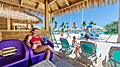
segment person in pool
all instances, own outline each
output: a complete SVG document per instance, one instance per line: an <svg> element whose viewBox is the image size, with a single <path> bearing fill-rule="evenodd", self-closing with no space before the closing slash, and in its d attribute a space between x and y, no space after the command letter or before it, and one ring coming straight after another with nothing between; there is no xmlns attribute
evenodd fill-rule
<svg viewBox="0 0 120 67"><path fill-rule="evenodd" d="M26 45L30 48L32 48L34 52L39 53L44 51L47 52L46 60L47 58L49 61L50 55L50 51L57 55L57 56L62 57L58 52L54 51L54 50L51 46L42 44L42 39L39 35L39 29L35 28L34 28L31 30L32 34L28 35L27 34L27 38L25 40Z"/></svg>

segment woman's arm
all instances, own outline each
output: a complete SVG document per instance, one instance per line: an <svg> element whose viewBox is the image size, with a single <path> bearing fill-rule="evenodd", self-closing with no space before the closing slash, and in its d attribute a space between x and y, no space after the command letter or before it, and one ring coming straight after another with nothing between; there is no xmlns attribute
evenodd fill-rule
<svg viewBox="0 0 120 67"><path fill-rule="evenodd" d="M26 45L31 48L32 46L30 43L30 41L32 38L33 37L29 35L27 41L26 40Z"/></svg>

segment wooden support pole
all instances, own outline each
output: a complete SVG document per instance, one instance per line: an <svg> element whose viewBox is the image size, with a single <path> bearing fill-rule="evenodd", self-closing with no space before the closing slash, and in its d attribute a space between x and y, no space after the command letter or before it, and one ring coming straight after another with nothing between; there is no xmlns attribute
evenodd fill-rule
<svg viewBox="0 0 120 67"><path fill-rule="evenodd" d="M23 0L19 0L21 1L20 3L21 7L23 4Z"/></svg>
<svg viewBox="0 0 120 67"><path fill-rule="evenodd" d="M26 30L28 30L28 25L29 21L25 21L27 22L26 25Z"/></svg>
<svg viewBox="0 0 120 67"><path fill-rule="evenodd" d="M118 37L117 42L120 43L120 0L119 1L119 15L118 26Z"/></svg>
<svg viewBox="0 0 120 67"><path fill-rule="evenodd" d="M7 18L7 30L11 30L11 25L10 18Z"/></svg>
<svg viewBox="0 0 120 67"><path fill-rule="evenodd" d="M48 0L45 0L45 28L48 33L49 31L49 11Z"/></svg>

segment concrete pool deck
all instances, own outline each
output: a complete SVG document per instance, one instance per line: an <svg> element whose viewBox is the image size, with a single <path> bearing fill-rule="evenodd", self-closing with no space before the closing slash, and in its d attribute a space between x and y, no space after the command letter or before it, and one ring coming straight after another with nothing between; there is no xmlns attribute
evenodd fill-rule
<svg viewBox="0 0 120 67"><path fill-rule="evenodd" d="M117 41L117 39L118 35L112 35L107 41L107 43L105 39L104 40L90 41L92 42L96 42L97 46L97 48L99 51L101 55L102 56L98 58L98 64L97 62L96 67L103 67L103 61L108 54L109 51L112 46L115 46L120 47L120 43L116 43ZM57 47L53 48L57 51L60 51L58 50L62 47L59 43L59 48ZM68 41L71 45L72 39L72 38L67 38ZM107 38L110 36L108 35L102 35L102 37ZM58 42L59 42L59 37L61 36L57 35L56 37ZM79 42L82 40L77 40L79 44ZM75 35L73 34L70 36L74 36ZM80 36L76 35L75 36L79 37ZM74 56L75 56L75 55L74 54ZM72 55L72 57L73 57L73 56Z"/></svg>

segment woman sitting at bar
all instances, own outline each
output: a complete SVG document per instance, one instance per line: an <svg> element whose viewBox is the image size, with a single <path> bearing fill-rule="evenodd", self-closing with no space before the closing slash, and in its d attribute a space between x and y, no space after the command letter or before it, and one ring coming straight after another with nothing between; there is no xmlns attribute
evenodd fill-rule
<svg viewBox="0 0 120 67"><path fill-rule="evenodd" d="M57 55L57 56L62 57L58 52L54 51L54 49L48 45L44 45L40 42L42 42L42 39L39 35L39 30L36 28L34 28L31 30L32 34L27 36L27 39L25 41L26 45L31 48L32 48L34 52L39 53L45 51L47 52L46 60L47 58L49 61L50 55L50 51ZM32 43L32 44L31 45L31 43Z"/></svg>

